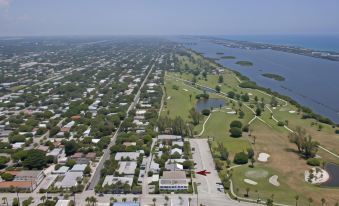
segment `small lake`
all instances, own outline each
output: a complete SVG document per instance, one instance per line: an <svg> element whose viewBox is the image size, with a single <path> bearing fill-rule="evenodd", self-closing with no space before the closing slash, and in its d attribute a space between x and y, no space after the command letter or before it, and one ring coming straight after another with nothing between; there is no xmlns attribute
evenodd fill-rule
<svg viewBox="0 0 339 206"><path fill-rule="evenodd" d="M214 108L219 108L221 106L222 108L225 104L225 100L221 99L212 98L208 99L201 99L197 101L195 108L198 112L200 112L205 109L211 109L211 107Z"/></svg>
<svg viewBox="0 0 339 206"><path fill-rule="evenodd" d="M331 187L339 187L339 165L332 163L328 163L325 165L325 169L328 173L330 177L329 180L322 184L322 186Z"/></svg>

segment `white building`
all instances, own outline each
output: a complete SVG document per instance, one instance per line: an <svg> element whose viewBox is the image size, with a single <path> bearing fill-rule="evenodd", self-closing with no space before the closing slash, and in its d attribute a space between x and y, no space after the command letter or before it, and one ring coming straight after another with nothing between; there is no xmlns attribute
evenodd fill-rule
<svg viewBox="0 0 339 206"><path fill-rule="evenodd" d="M164 170L163 175L159 181L159 186L160 190L187 190L188 188L189 183L189 179L186 178L186 173L183 171L165 171Z"/></svg>

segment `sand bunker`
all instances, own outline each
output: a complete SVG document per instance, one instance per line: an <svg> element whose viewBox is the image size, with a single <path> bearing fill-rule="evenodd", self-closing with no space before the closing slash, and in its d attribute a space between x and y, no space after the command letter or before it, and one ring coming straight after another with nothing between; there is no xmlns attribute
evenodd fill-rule
<svg viewBox="0 0 339 206"><path fill-rule="evenodd" d="M314 167L309 170L306 170L304 174L305 178L305 181L310 183L313 184L318 184L326 182L329 178L329 176L328 172L318 167Z"/></svg>
<svg viewBox="0 0 339 206"><path fill-rule="evenodd" d="M186 89L182 89L187 92L189 90Z"/></svg>
<svg viewBox="0 0 339 206"><path fill-rule="evenodd" d="M251 185L257 185L258 183L252 180L248 179L244 179L244 182Z"/></svg>
<svg viewBox="0 0 339 206"><path fill-rule="evenodd" d="M297 111L292 110L290 111L288 112L292 114L293 114Z"/></svg>
<svg viewBox="0 0 339 206"><path fill-rule="evenodd" d="M236 114L236 111L230 111L228 112L226 113L228 114Z"/></svg>
<svg viewBox="0 0 339 206"><path fill-rule="evenodd" d="M267 162L269 157L270 157L270 155L266 153L260 153L258 157L258 161L263 162Z"/></svg>
<svg viewBox="0 0 339 206"><path fill-rule="evenodd" d="M171 98L171 96L169 96L168 95L167 100L170 100Z"/></svg>
<svg viewBox="0 0 339 206"><path fill-rule="evenodd" d="M280 187L280 183L278 181L278 176L277 175L273 175L273 176L269 178L269 183L271 183L273 185L278 187L279 185Z"/></svg>

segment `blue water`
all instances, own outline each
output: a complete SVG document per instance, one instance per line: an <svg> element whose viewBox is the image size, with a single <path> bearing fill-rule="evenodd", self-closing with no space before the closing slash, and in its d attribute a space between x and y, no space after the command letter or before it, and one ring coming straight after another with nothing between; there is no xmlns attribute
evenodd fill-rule
<svg viewBox="0 0 339 206"><path fill-rule="evenodd" d="M178 38L176 41L184 43L196 43L194 44L185 44L185 46L202 53L207 57L218 58L217 52L222 52L226 55L236 56L235 60L225 60L223 59L216 61L224 66L240 72L254 81L259 85L264 87L269 88L282 94L291 97L302 105L309 107L315 112L323 115L339 123L339 62L283 52L270 50L250 50L233 48L229 48L210 42L212 41L204 40L194 38ZM263 73L272 73L280 75L287 79L284 81L276 81L262 76ZM243 67L234 63L240 60L247 60L253 62L253 67Z"/></svg>
<svg viewBox="0 0 339 206"><path fill-rule="evenodd" d="M223 99L217 99L211 98L209 99L204 99L198 100L195 107L198 112L200 112L205 109L217 108L222 107L225 105L225 100Z"/></svg>
<svg viewBox="0 0 339 206"><path fill-rule="evenodd" d="M227 35L215 36L218 37L232 40L247 41L261 43L273 44L278 45L286 45L306 48L318 50L323 51L332 51L339 52L339 34L337 35Z"/></svg>

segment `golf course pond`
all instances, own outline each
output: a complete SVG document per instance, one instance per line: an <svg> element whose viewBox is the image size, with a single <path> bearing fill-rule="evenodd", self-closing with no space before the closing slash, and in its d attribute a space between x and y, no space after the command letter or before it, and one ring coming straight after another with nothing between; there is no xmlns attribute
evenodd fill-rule
<svg viewBox="0 0 339 206"><path fill-rule="evenodd" d="M324 168L328 173L330 177L329 177L328 181L324 182L322 185L322 186L331 187L339 187L339 165L332 163L327 163Z"/></svg>
<svg viewBox="0 0 339 206"><path fill-rule="evenodd" d="M195 107L198 112L200 112L205 109L217 108L222 107L225 105L225 100L221 99L214 98L210 98L208 99L202 99L198 100Z"/></svg>

